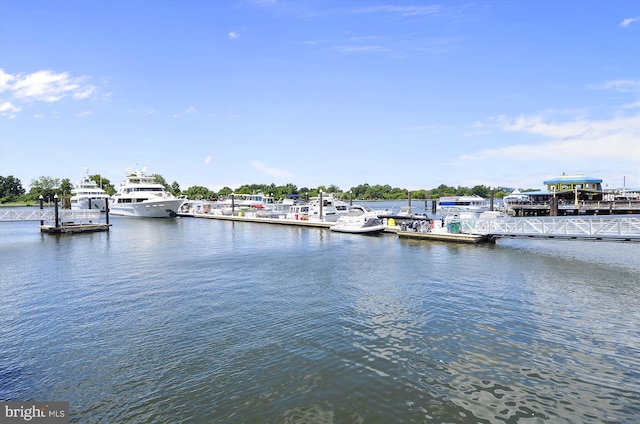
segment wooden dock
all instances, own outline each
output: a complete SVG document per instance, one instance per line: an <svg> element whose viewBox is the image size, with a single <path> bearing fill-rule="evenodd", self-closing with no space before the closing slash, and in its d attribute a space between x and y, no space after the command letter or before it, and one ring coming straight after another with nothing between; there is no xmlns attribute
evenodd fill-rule
<svg viewBox="0 0 640 424"><path fill-rule="evenodd" d="M430 241L437 241L472 244L490 241L487 235L472 234L453 233L437 232L429 232L407 231L397 231L397 235L401 238L416 239Z"/></svg>
<svg viewBox="0 0 640 424"><path fill-rule="evenodd" d="M197 218L204 218L228 221L257 223L283 225L317 228L329 228L335 223L331 222L326 222L314 220L297 220L248 216L223 215L198 213L188 215ZM182 217L187 215L181 214Z"/></svg>
<svg viewBox="0 0 640 424"><path fill-rule="evenodd" d="M87 223L75 224L72 223L55 226L56 225L41 225L40 229L42 233L53 234L81 233L90 232L96 232L109 231L111 224L91 223Z"/></svg>

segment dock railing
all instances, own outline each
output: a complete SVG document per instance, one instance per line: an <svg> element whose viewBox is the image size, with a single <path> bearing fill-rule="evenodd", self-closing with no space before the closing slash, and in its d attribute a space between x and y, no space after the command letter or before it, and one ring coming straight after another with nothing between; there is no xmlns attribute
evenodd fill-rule
<svg viewBox="0 0 640 424"><path fill-rule="evenodd" d="M51 222L55 221L55 210L51 209L32 209L4 210L0 209L0 221L42 221ZM58 218L61 223L76 222L89 222L87 221L99 222L102 213L97 209L75 210L62 209L58 211Z"/></svg>
<svg viewBox="0 0 640 424"><path fill-rule="evenodd" d="M488 235L495 238L502 237L524 237L557 238L629 241L640 241L640 216L612 215L614 216L580 217L572 216L550 217L532 217L461 220L461 233Z"/></svg>

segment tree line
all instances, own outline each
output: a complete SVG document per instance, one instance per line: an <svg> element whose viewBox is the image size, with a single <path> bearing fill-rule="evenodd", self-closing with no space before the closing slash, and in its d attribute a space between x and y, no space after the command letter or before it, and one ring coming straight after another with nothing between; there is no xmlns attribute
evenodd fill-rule
<svg viewBox="0 0 640 424"><path fill-rule="evenodd" d="M322 185L314 188L298 187L291 183L281 186L273 184L250 184L244 185L235 190L225 186L217 192L203 186L192 186L185 190L181 190L179 184L175 181L170 184L159 174L151 175L170 192L177 196L184 196L189 199L215 199L227 196L232 193L241 194L252 194L261 193L280 199L291 197L300 197L305 198L318 196L320 192L327 193L346 199L350 198L367 201L382 200L403 200L409 198L409 190L388 185L375 185L363 184L344 190L335 185L326 186ZM13 176L4 177L0 175L0 203L36 203L41 195L47 201L51 201L57 194L59 198L71 196L73 186L69 178L62 179L43 176L31 180L29 192L24 189L20 180ZM410 193L412 199L435 199L445 196L476 195L486 198L491 196L491 188L483 185L478 185L471 188L459 186L455 187L442 184L436 188L415 190ZM109 179L103 177L98 174L87 176L109 194L116 194L116 189ZM510 193L511 189L496 188L493 197L500 198Z"/></svg>

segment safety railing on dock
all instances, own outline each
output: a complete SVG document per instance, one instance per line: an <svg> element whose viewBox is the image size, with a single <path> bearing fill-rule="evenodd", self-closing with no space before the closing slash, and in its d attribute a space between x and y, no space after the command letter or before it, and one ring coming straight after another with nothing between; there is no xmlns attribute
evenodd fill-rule
<svg viewBox="0 0 640 424"><path fill-rule="evenodd" d="M0 221L55 221L55 210L51 209L38 209L4 210L0 209ZM62 222L93 221L99 221L101 217L100 210L96 209L76 210L63 209L58 211L58 219Z"/></svg>
<svg viewBox="0 0 640 424"><path fill-rule="evenodd" d="M561 238L595 240L630 241L640 242L640 216L622 216L577 217L570 216L564 217L532 217L465 220L461 221L461 232L466 233L487 235L495 238L500 237L527 237L550 238Z"/></svg>

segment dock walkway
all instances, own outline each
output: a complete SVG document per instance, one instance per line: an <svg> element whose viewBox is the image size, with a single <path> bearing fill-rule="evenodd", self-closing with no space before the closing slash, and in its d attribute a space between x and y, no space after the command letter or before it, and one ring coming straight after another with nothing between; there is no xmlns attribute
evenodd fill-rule
<svg viewBox="0 0 640 424"><path fill-rule="evenodd" d="M0 209L0 221L54 221L56 213L54 209L21 209L17 210L11 209L6 210ZM101 213L99 209L74 210L64 209L58 210L58 219L63 222L92 221L90 220L98 221L101 217Z"/></svg>
<svg viewBox="0 0 640 424"><path fill-rule="evenodd" d="M485 235L492 239L504 237L517 238L574 239L602 241L640 242L640 215L609 215L607 216L595 216L531 217L487 219L465 220L461 221L461 233Z"/></svg>
<svg viewBox="0 0 640 424"><path fill-rule="evenodd" d="M429 231L406 231L397 227L387 227L384 232L398 234L399 237L435 241L474 243L493 241L499 238L534 238L634 242L640 242L640 216L634 215L614 215L610 216L592 216L532 217L480 219L461 220L458 233L449 232L437 228ZM288 220L280 218L273 218L227 215L219 215L200 213L182 215L184 216L241 222L265 223L270 224L329 229L335 223L312 220Z"/></svg>

